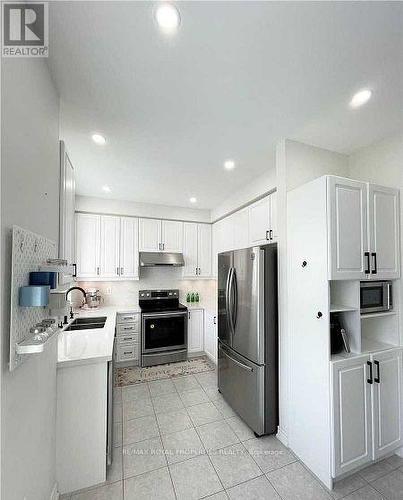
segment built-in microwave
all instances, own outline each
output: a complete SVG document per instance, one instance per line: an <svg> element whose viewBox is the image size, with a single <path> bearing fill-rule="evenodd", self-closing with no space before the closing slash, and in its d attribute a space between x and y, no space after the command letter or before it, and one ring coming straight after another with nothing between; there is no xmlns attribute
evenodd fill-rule
<svg viewBox="0 0 403 500"><path fill-rule="evenodd" d="M368 313L385 312L393 309L392 288L392 281L372 281L370 282L360 282L360 309L362 314Z"/></svg>

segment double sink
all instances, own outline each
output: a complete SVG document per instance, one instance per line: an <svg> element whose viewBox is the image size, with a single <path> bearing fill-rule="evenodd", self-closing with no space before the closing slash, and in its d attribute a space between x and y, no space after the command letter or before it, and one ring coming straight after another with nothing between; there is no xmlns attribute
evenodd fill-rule
<svg viewBox="0 0 403 500"><path fill-rule="evenodd" d="M103 316L103 317L76 318L65 330L66 331L82 330L91 329L99 329L104 327L107 317Z"/></svg>

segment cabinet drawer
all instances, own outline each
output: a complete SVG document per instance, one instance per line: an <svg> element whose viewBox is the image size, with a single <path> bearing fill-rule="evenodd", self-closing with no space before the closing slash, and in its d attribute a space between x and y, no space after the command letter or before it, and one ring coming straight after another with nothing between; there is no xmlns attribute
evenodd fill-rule
<svg viewBox="0 0 403 500"><path fill-rule="evenodd" d="M139 323L129 323L127 324L123 324L117 325L116 331L118 336L125 335L130 335L139 333Z"/></svg>
<svg viewBox="0 0 403 500"><path fill-rule="evenodd" d="M138 345L139 341L139 337L138 334L134 334L128 333L130 334L122 335L116 337L117 341L118 346L119 345L127 343L134 344Z"/></svg>
<svg viewBox="0 0 403 500"><path fill-rule="evenodd" d="M116 360L117 362L133 360L137 360L138 358L138 345L130 344L118 344L117 347L117 355Z"/></svg>
<svg viewBox="0 0 403 500"><path fill-rule="evenodd" d="M123 324L137 322L138 324L139 320L139 314L137 313L123 313L125 314L118 313L117 316L117 324Z"/></svg>

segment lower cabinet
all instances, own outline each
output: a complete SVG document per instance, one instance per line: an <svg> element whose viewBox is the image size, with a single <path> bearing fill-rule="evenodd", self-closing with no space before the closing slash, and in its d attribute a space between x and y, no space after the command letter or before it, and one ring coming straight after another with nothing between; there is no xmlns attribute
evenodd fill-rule
<svg viewBox="0 0 403 500"><path fill-rule="evenodd" d="M131 365L135 365L139 364L140 350L140 314L128 312L129 313L118 313L116 323L115 354L115 363L127 363Z"/></svg>
<svg viewBox="0 0 403 500"><path fill-rule="evenodd" d="M398 348L334 362L332 364L333 447L334 451L333 462L333 477L337 477L369 462L381 458L402 445L402 350Z"/></svg>
<svg viewBox="0 0 403 500"><path fill-rule="evenodd" d="M188 353L195 353L203 351L204 325L204 309L193 309L188 311Z"/></svg>

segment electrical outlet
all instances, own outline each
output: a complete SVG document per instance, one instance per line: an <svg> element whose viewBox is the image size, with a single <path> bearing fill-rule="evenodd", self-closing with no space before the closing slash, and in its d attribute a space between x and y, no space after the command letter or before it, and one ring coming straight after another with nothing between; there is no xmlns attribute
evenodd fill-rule
<svg viewBox="0 0 403 500"><path fill-rule="evenodd" d="M112 293L112 289L111 287L107 287L106 290L106 295L111 295Z"/></svg>

